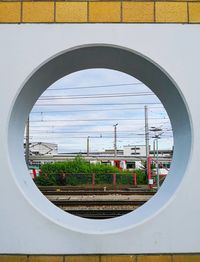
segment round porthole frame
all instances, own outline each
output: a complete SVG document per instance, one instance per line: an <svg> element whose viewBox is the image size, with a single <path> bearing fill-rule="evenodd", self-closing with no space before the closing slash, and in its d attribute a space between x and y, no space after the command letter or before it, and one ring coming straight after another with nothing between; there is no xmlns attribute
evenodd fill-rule
<svg viewBox="0 0 200 262"><path fill-rule="evenodd" d="M19 93L16 97L11 110L8 129L8 144L9 156L12 169L12 174L20 189L27 201L41 214L58 225L73 231L90 234L107 234L124 231L147 222L164 209L173 198L185 174L191 151L192 135L189 111L183 95L175 82L168 74L168 73L152 60L137 52L120 46L101 44L93 44L75 47L64 51L50 58L32 72L24 82ZM55 206L43 196L34 184L28 173L24 158L23 139L25 124L29 113L40 95L53 83L64 76L77 71L92 68L104 68L116 70L129 74L141 81L147 86L156 94L163 104L170 118L173 130L174 140L174 154L170 172L159 192L140 208L123 216L112 219L100 220L86 219L75 216L65 212Z"/></svg>

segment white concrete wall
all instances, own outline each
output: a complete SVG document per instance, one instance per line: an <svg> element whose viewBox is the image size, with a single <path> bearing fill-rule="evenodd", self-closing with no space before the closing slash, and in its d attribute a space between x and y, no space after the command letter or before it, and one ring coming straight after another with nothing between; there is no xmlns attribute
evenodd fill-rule
<svg viewBox="0 0 200 262"><path fill-rule="evenodd" d="M0 101L0 163L1 171L0 180L0 253L27 254L56 254L117 253L121 254L130 253L187 253L200 252L200 229L199 225L200 217L200 192L199 188L200 176L198 172L200 155L200 114L199 107L200 25L133 25L112 24L62 25L5 25L1 24L0 29L1 34L0 49L0 88L1 92ZM133 75L144 81L159 97L166 108L171 119L174 132L175 149L171 172L166 179L158 194L139 209L122 217L103 221L82 219L65 213L51 204L39 191L32 182L25 164L23 153L23 134L26 120L31 107L44 89L53 81L64 74L74 70L78 70L92 66L106 66L121 70ZM101 47L105 44L114 48L87 49L79 52L79 47L73 52L74 47L94 44ZM64 51L58 59L55 55L66 50L66 59ZM47 61L51 61L41 67ZM114 45L121 46L119 49ZM72 48L72 52L67 51Z"/></svg>

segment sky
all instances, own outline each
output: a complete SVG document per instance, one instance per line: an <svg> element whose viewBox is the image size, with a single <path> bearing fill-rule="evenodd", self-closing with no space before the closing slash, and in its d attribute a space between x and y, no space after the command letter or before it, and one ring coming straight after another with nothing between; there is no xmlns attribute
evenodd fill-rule
<svg viewBox="0 0 200 262"><path fill-rule="evenodd" d="M148 87L135 78L119 71L107 69L89 69L79 71L68 75L58 80L47 89L37 101L30 114L30 141L35 142L46 142L58 144L59 153L76 152L86 152L87 141L87 137L90 136L90 152L103 151L106 149L113 149L114 133L114 129L113 125L117 124L117 148L122 150L125 145L145 145L144 127L145 123L144 118L144 106L147 105L148 109L148 120L149 128L154 127L162 129L161 139L159 139L159 148L166 149L173 147L173 136L170 121L167 114L160 101L152 92ZM152 147L154 132L149 132L150 138L151 149Z"/></svg>

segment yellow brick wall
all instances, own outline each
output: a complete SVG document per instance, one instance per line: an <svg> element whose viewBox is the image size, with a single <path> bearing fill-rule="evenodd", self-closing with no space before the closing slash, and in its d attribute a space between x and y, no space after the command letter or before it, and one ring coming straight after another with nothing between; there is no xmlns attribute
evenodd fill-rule
<svg viewBox="0 0 200 262"><path fill-rule="evenodd" d="M19 2L0 2L0 22L3 23L1 22L9 23L9 22L13 23L17 23L21 21L21 3Z"/></svg>
<svg viewBox="0 0 200 262"><path fill-rule="evenodd" d="M156 22L170 23L175 22L182 23L186 23L188 22L187 3L188 2L156 2L155 12L156 14Z"/></svg>
<svg viewBox="0 0 200 262"><path fill-rule="evenodd" d="M193 254L195 255L188 254L180 255L176 255L170 254L172 255L81 255L76 256L71 255L67 256L44 256L38 255L40 256L33 255L21 256L23 255L18 256L14 255L13 256L9 255L0 255L0 262L200 262L200 254Z"/></svg>
<svg viewBox="0 0 200 262"><path fill-rule="evenodd" d="M89 22L96 22L94 23L103 22L109 22L107 23L114 22L120 22L121 20L121 2L115 1L116 2L108 1L103 1L99 2L90 2L89 5Z"/></svg>
<svg viewBox="0 0 200 262"><path fill-rule="evenodd" d="M22 22L34 23L35 22L54 22L54 3L52 2L23 2L22 5Z"/></svg>
<svg viewBox="0 0 200 262"><path fill-rule="evenodd" d="M0 0L0 23L200 23L200 0L175 0L171 1L167 0L140 0L142 1L134 0L68 0L64 1L58 0L20 0Z"/></svg>
<svg viewBox="0 0 200 262"><path fill-rule="evenodd" d="M56 16L55 21L58 22L77 22L75 23L87 22L87 2L57 2L56 5Z"/></svg>

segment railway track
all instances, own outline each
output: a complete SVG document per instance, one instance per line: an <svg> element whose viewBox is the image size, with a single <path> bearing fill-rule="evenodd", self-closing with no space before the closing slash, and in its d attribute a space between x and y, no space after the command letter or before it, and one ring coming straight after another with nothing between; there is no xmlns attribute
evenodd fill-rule
<svg viewBox="0 0 200 262"><path fill-rule="evenodd" d="M63 200L58 199L60 200L51 200L51 202L57 206L77 206L75 207L83 206L87 206L85 207L92 206L114 206L112 205L117 206L140 206L147 202L145 201L147 200L80 200L82 199L76 200L69 200L67 199Z"/></svg>
<svg viewBox="0 0 200 262"><path fill-rule="evenodd" d="M91 189L92 188L83 189L85 188L63 187L40 187L40 189L45 196L56 206L71 214L86 218L99 219L104 219L117 217L128 213L136 209L147 202L155 193L153 191L131 188L116 189L110 188L106 191L105 188Z"/></svg>
<svg viewBox="0 0 200 262"><path fill-rule="evenodd" d="M55 191L59 190L64 191L86 191L93 190L93 191L97 190L102 190L106 187L107 190L117 190L138 191L142 191L146 192L150 190L146 187L148 186L144 187L140 186L136 187L124 185L116 185L116 186L104 184L103 185L99 185L91 186L93 185L77 186L38 186L39 189L43 191Z"/></svg>
<svg viewBox="0 0 200 262"><path fill-rule="evenodd" d="M84 218L95 219L107 219L116 217L124 215L130 212L130 210L105 210L101 211L95 210L77 210L79 211L73 210L64 210L67 212L73 215L79 216Z"/></svg>
<svg viewBox="0 0 200 262"><path fill-rule="evenodd" d="M78 190L70 191L59 191L45 190L41 190L42 193L46 195L75 195L79 194L84 195L154 195L155 193L156 192L148 191L133 191L117 190L113 190L99 191L95 190L85 191L76 191Z"/></svg>
<svg viewBox="0 0 200 262"><path fill-rule="evenodd" d="M89 187L89 188L78 187L74 187L60 186L58 187L46 186L44 187L39 187L40 190L43 194L48 195L75 195L79 194L84 195L153 195L157 192L155 190L151 190L138 188L129 188L125 187L120 189L118 188L109 187L93 188Z"/></svg>
<svg viewBox="0 0 200 262"><path fill-rule="evenodd" d="M75 196L68 197L64 199L59 199L60 196L54 196L53 195L54 199L49 194L48 198L52 203L66 212L85 218L100 219L112 218L120 216L128 213L136 209L147 202L149 198L143 199L121 199L122 196L117 196L117 198L115 199L95 199L95 195L94 197L93 195L94 199L85 199L87 196L83 199L80 197L84 197L82 196L78 196L77 194L75 199L71 198ZM144 196L139 196L142 197Z"/></svg>
<svg viewBox="0 0 200 262"><path fill-rule="evenodd" d="M146 200L108 200L106 201L102 200L96 201L98 200L51 200L51 202L66 212L82 217L86 218L101 219L112 218L120 216L128 213L136 209L145 203L146 203Z"/></svg>

